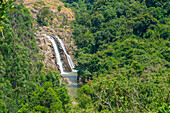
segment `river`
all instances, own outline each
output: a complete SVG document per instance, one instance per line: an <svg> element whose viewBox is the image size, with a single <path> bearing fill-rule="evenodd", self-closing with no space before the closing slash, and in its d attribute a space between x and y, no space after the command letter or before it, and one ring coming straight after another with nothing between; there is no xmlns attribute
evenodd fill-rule
<svg viewBox="0 0 170 113"><path fill-rule="evenodd" d="M76 97L77 95L77 91L79 87L80 89L80 86L77 82L77 72L69 72L66 74L62 74L63 77L66 78L70 79L72 83L68 85L65 86L67 87L69 91L69 95L72 97Z"/></svg>

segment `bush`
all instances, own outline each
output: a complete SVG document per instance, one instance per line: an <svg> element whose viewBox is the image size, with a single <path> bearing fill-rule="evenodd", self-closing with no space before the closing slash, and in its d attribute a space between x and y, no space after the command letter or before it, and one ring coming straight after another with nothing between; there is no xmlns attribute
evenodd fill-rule
<svg viewBox="0 0 170 113"><path fill-rule="evenodd" d="M60 4L57 9L58 9L59 13L61 10L62 6Z"/></svg>

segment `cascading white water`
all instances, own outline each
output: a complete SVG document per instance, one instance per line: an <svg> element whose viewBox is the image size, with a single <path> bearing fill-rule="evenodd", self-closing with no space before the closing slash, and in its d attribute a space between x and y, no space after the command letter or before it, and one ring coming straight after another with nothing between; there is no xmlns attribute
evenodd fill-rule
<svg viewBox="0 0 170 113"><path fill-rule="evenodd" d="M68 63L72 71L73 72L77 72L77 70L74 70L74 66L75 67L73 62L70 56L69 54L68 56L68 54L64 45L64 44L61 39L57 36L56 37L59 41L65 54L67 58Z"/></svg>
<svg viewBox="0 0 170 113"><path fill-rule="evenodd" d="M53 37L49 36L45 34L42 34L48 38L46 39L49 39L52 43L56 57L56 60L60 70L61 74L66 74L64 71L63 66L60 55L57 45Z"/></svg>
<svg viewBox="0 0 170 113"><path fill-rule="evenodd" d="M53 37L49 36L45 34L42 34L48 38L46 39L49 39L51 41L54 48L54 49L56 56L56 60L60 70L61 74L68 74L66 73L65 73L63 68L63 64L61 60L60 54L56 43ZM56 36L56 37L61 45L62 48L65 54L69 65L72 71L73 72L77 72L77 70L74 70L74 66L75 67L73 62L70 56L69 54L68 56L68 52L67 54L64 44L60 38Z"/></svg>
<svg viewBox="0 0 170 113"><path fill-rule="evenodd" d="M60 55L57 44L56 43L54 38L45 34L42 34L48 38L46 39L49 39L52 43L56 56L56 60L60 70L62 77L70 79L72 83L68 85L67 86L67 87L69 91L69 95L72 96L76 97L77 95L77 89L80 87L77 82L77 70L74 70L74 66L73 62L71 58L66 51L65 47L61 39L56 36L56 37L61 45L62 48L65 54L69 65L72 71L73 72L67 73L65 73L63 67L63 63L62 63Z"/></svg>

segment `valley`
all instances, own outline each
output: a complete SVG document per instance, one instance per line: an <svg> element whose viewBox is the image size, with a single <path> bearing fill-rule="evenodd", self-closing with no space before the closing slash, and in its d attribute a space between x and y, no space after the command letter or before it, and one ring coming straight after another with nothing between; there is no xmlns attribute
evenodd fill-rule
<svg viewBox="0 0 170 113"><path fill-rule="evenodd" d="M0 113L91 113L129 113L133 112L142 113L168 113L170 104L169 76L170 70L170 40L170 23L170 1L168 0L77 0L5 0L0 1Z"/></svg>

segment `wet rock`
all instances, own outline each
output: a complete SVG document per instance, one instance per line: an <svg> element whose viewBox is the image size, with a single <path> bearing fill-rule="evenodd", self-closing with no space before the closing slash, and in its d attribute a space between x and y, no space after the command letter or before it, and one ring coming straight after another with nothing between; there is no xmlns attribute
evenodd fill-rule
<svg viewBox="0 0 170 113"><path fill-rule="evenodd" d="M73 71L72 70L70 67L65 54L63 54L65 63L65 70L67 70L69 72Z"/></svg>
<svg viewBox="0 0 170 113"><path fill-rule="evenodd" d="M64 78L64 82L67 84L71 84L72 83L71 80L67 79L69 78Z"/></svg>

